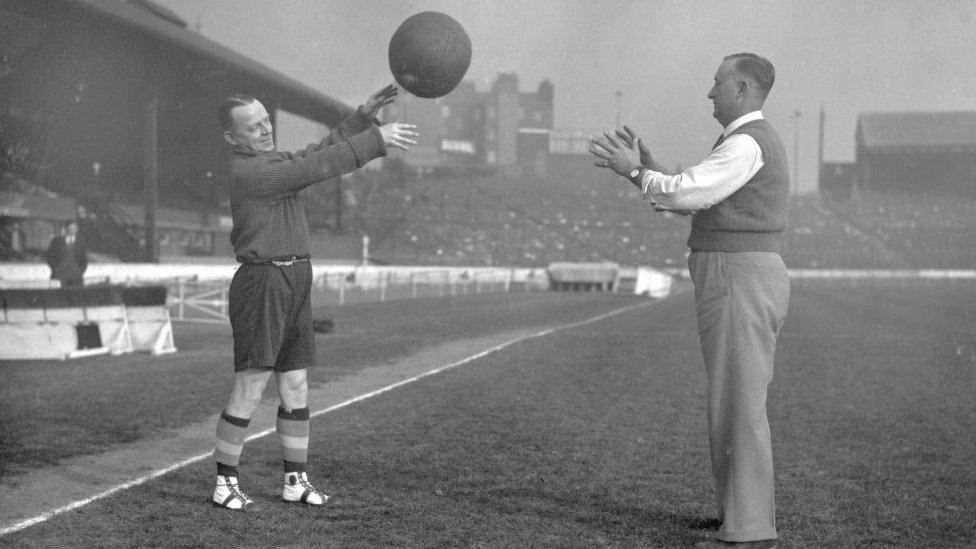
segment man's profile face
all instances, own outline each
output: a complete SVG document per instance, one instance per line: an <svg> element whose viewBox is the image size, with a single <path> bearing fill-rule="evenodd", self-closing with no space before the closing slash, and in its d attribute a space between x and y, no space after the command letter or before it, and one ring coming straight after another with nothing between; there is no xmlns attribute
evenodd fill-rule
<svg viewBox="0 0 976 549"><path fill-rule="evenodd" d="M740 102L740 84L742 80L734 68L735 60L727 60L721 64L714 77L714 84L707 97L713 101L713 116L725 127L739 116L737 114Z"/></svg>
<svg viewBox="0 0 976 549"><path fill-rule="evenodd" d="M234 107L231 112L233 123L231 129L224 131L224 138L231 144L240 146L248 150L259 152L271 152L275 150L275 146L273 138L273 129L268 112L259 101L254 101L246 105Z"/></svg>

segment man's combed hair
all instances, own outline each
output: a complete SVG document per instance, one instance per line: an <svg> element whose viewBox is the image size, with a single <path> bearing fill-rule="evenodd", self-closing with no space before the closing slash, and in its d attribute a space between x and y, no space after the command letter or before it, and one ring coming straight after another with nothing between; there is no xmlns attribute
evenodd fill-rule
<svg viewBox="0 0 976 549"><path fill-rule="evenodd" d="M234 108L241 106L245 106L256 101L255 97L245 94L234 94L223 101L220 106L217 115L221 131L231 129L233 125L233 118L231 112Z"/></svg>
<svg viewBox="0 0 976 549"><path fill-rule="evenodd" d="M767 97L775 81L775 70L772 64L765 58L753 53L737 53L725 57L725 60L734 60L736 70L756 83L762 93L764 99Z"/></svg>

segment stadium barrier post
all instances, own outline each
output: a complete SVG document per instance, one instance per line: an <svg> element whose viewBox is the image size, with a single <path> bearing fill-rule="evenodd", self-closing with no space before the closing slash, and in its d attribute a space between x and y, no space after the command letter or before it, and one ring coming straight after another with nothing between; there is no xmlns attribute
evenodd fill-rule
<svg viewBox="0 0 976 549"><path fill-rule="evenodd" d="M346 277L339 273L340 280L339 283L339 287L338 304L341 306L345 304L345 295Z"/></svg>
<svg viewBox="0 0 976 549"><path fill-rule="evenodd" d="M223 318L228 316L228 289L221 280L220 299L220 314Z"/></svg>
<svg viewBox="0 0 976 549"><path fill-rule="evenodd" d="M185 279L181 278L177 279L178 289L179 298L178 303L179 320L184 320L184 309L186 289L185 286Z"/></svg>

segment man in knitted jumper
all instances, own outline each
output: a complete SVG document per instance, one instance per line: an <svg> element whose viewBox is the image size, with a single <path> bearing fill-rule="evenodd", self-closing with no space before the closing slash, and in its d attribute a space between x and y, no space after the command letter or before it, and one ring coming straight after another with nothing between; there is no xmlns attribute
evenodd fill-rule
<svg viewBox="0 0 976 549"><path fill-rule="evenodd" d="M235 379L229 400L217 423L215 452L217 479L211 502L216 506L237 510L252 508L254 502L239 488L238 467L245 439L245 431L273 371L276 375L279 399L277 430L284 460L283 500L322 506L328 497L307 480L307 455L309 432L308 390L306 369L314 364L315 350L309 299L312 279L307 218L299 191L311 185L349 173L386 154L388 147L408 150L418 136L413 125L397 122L379 126L374 117L383 107L393 102L399 90L391 84L373 94L351 115L340 123L325 139L296 152L276 151L271 120L264 106L251 96L235 95L225 100L217 112L224 138L232 147L230 197L233 226L230 238L240 265L235 273L229 290L229 314L233 331Z"/></svg>
<svg viewBox="0 0 976 549"><path fill-rule="evenodd" d="M710 448L717 503L717 539L701 541L696 547L776 547L776 538L772 449L766 411L766 393L773 374L773 362L777 336L785 318L789 301L789 279L779 251L787 222L790 187L786 155L781 139L760 111L776 77L771 62L754 54L745 53L726 56L716 73L709 96L714 106L713 115L725 129L710 154L699 164L675 175L653 160L649 150L629 127L594 139L590 151L599 158L596 165L614 170L637 186L656 211L670 211L692 216L688 264L694 286L697 321L708 386L707 397Z"/></svg>

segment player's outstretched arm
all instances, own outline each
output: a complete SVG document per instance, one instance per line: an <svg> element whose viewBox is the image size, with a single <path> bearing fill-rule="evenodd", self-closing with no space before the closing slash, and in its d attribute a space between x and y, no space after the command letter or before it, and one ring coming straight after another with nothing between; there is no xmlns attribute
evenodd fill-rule
<svg viewBox="0 0 976 549"><path fill-rule="evenodd" d="M380 122L376 118L382 108L394 102L398 94L398 89L395 85L391 84L378 90L368 97L364 103L358 107L356 111L331 130L329 134L319 143L310 145L308 149L309 152L338 143L366 130L373 125L379 126Z"/></svg>
<svg viewBox="0 0 976 549"><path fill-rule="evenodd" d="M411 145L416 145L416 140L419 136L415 125L411 124L396 122L395 122L378 127L383 138L384 143L387 147L391 147L403 150L409 150Z"/></svg>
<svg viewBox="0 0 976 549"><path fill-rule="evenodd" d="M394 84L390 84L373 93L368 97L361 107L362 114L371 119L375 118L384 107L394 102L398 94L398 89Z"/></svg>

